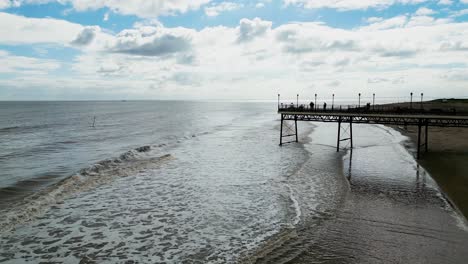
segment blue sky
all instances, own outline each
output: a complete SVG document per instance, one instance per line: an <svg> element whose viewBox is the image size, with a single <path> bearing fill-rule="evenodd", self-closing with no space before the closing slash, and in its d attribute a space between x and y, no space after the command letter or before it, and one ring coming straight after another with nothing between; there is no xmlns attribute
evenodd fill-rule
<svg viewBox="0 0 468 264"><path fill-rule="evenodd" d="M0 77L0 100L122 99L271 99L279 92L292 95L299 93L309 96L318 92L323 94L336 93L344 98L358 92L369 94L376 92L389 97L403 97L411 91L424 91L433 97L468 96L468 54L468 0L378 0L374 1L342 0L254 0L247 1L173 0L96 1L78 0L0 0Z"/></svg>

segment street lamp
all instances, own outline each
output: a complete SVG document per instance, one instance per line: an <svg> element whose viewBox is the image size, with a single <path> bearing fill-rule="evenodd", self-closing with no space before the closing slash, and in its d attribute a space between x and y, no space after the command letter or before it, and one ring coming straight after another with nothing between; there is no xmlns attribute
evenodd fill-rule
<svg viewBox="0 0 468 264"><path fill-rule="evenodd" d="M412 102L413 92L411 92L410 95L410 107L412 110Z"/></svg>
<svg viewBox="0 0 468 264"><path fill-rule="evenodd" d="M334 107L334 96L336 95L332 94L332 111Z"/></svg>
<svg viewBox="0 0 468 264"><path fill-rule="evenodd" d="M278 111L280 108L280 94L278 94Z"/></svg>
<svg viewBox="0 0 468 264"><path fill-rule="evenodd" d="M358 94L359 98L358 103L358 108L360 108L360 103L361 93Z"/></svg>
<svg viewBox="0 0 468 264"><path fill-rule="evenodd" d="M423 109L423 93L421 93L421 109Z"/></svg>
<svg viewBox="0 0 468 264"><path fill-rule="evenodd" d="M315 109L317 109L317 94L315 94Z"/></svg>
<svg viewBox="0 0 468 264"><path fill-rule="evenodd" d="M296 106L298 109L298 100L299 94L297 94L297 101Z"/></svg>
<svg viewBox="0 0 468 264"><path fill-rule="evenodd" d="M375 93L373 93L373 110L375 110Z"/></svg>

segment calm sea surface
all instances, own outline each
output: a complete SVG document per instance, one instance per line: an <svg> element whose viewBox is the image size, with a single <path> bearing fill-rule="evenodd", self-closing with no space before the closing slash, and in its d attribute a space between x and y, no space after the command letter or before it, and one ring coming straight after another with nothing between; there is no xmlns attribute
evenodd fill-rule
<svg viewBox="0 0 468 264"><path fill-rule="evenodd" d="M123 263L129 260L144 263L227 263L239 262L284 263L334 262L359 263L399 262L424 263L459 262L468 258L466 246L468 238L463 219L450 206L428 174L420 167L402 145L405 140L399 133L382 126L361 125L354 128L356 149L352 152L335 152L336 124L299 124L301 143L279 147L279 124L275 103L259 103L130 101L126 102L0 102L0 262L10 263L65 262Z"/></svg>

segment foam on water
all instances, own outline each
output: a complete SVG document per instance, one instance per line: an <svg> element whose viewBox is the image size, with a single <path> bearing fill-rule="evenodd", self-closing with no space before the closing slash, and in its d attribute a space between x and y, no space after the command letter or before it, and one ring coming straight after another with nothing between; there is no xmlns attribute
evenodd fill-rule
<svg viewBox="0 0 468 264"><path fill-rule="evenodd" d="M295 187L289 184L288 177L292 177L307 158L307 154L299 144L284 149L277 146L277 122L259 115L249 120L239 119L229 126L186 140L170 148L170 157L160 159L159 150L144 148L126 153L118 158L101 162L81 172L78 178L106 178L109 174L110 180L99 180L97 185L91 184L92 188L75 189L60 202L51 201L47 210L38 213L35 220L2 234L0 241L0 261L13 261L20 259L30 263L40 260L70 262L91 260L106 263L124 262L130 260L148 263L163 262L179 263L190 262L232 263L256 250L259 246L276 240L271 238L294 236L294 226L301 219L300 203L295 195Z"/></svg>
<svg viewBox="0 0 468 264"><path fill-rule="evenodd" d="M4 231L31 220L47 211L50 207L79 192L89 190L103 184L108 183L117 177L126 177L134 174L143 168L147 169L156 167L166 160L170 159L172 155L168 154L156 157L151 157L148 153L152 150L151 146L143 146L127 152L114 159L108 159L97 163L35 194L27 197L21 201L14 203L0 211L4 217L0 221L0 231Z"/></svg>

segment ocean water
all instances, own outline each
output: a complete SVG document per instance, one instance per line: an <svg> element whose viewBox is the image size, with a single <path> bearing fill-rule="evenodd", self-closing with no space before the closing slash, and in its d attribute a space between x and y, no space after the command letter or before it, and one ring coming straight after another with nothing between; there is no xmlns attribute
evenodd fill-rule
<svg viewBox="0 0 468 264"><path fill-rule="evenodd" d="M300 123L300 142L279 147L279 117L274 103L259 103L138 101L134 102L0 102L0 263L48 262L119 263L133 262L148 263L272 263L347 262L364 263L409 261L415 263L457 262L467 257L468 253L464 246L468 240L463 218L452 208L425 170L418 166L411 154L402 145L406 139L396 132L383 126L361 125L355 127L355 150L337 153L335 149L336 125ZM399 248L397 243L406 243L405 247Z"/></svg>

